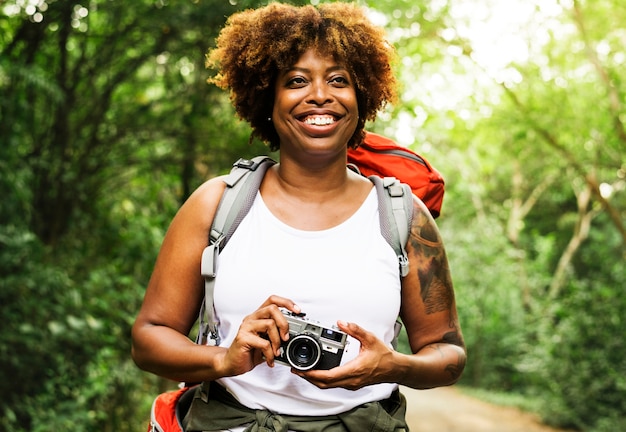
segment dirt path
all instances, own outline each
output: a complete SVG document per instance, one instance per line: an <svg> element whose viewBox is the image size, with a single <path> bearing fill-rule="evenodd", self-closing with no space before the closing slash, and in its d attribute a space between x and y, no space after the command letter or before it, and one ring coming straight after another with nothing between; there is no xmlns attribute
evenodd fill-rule
<svg viewBox="0 0 626 432"><path fill-rule="evenodd" d="M412 432L560 432L557 430L541 424L537 417L514 408L496 406L462 394L453 387L448 387L421 391L405 388L400 389L407 399L407 419Z"/></svg>

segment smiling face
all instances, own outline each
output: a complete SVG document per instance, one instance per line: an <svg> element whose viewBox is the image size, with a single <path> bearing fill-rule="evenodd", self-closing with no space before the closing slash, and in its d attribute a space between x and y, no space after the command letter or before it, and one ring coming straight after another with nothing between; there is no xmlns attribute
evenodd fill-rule
<svg viewBox="0 0 626 432"><path fill-rule="evenodd" d="M316 152L320 153L345 149L357 126L358 118L358 106L355 88L352 78L346 68L339 64L330 56L321 55L317 50L308 49L290 69L280 72L275 87L275 100L272 116L275 128L280 138L280 147L282 152L292 149L308 152Z"/></svg>

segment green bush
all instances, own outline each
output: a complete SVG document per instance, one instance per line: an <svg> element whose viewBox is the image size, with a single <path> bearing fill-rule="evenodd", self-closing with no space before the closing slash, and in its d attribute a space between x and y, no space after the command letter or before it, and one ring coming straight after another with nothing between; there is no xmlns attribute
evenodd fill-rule
<svg viewBox="0 0 626 432"><path fill-rule="evenodd" d="M544 417L552 423L587 431L606 432L626 429L626 342L624 338L626 298L620 290L626 283L622 276L621 282L615 281L615 285L607 285L607 280L587 281L575 281L568 286L570 294L559 310L559 318L554 327L548 346L544 347L543 367L540 374L545 386Z"/></svg>

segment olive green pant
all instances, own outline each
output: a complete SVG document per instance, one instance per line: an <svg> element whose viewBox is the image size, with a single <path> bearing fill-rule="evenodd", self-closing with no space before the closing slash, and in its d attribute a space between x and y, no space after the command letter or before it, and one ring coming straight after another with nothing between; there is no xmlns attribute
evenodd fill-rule
<svg viewBox="0 0 626 432"><path fill-rule="evenodd" d="M245 432L286 432L290 431L309 432L407 432L409 429L405 421L406 401L403 395L397 390L387 399L382 401L366 403L343 413L327 416L302 416L280 415L264 410L256 410L248 408L239 403L230 393L219 384L212 382L197 387L191 407L184 420L184 427L186 432L211 432L227 430L234 427L246 425Z"/></svg>

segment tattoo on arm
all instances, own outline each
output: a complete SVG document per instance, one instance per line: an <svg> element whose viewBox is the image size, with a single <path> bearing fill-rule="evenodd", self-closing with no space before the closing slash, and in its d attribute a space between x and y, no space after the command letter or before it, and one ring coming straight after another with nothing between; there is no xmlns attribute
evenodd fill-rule
<svg viewBox="0 0 626 432"><path fill-rule="evenodd" d="M465 358L458 355L456 364L452 363L448 363L444 368L445 371L450 374L451 378L456 381L461 375L464 369L465 365ZM428 348L435 350L440 354L441 358L445 357L444 349L446 345L438 344L433 344Z"/></svg>
<svg viewBox="0 0 626 432"><path fill-rule="evenodd" d="M464 363L459 357L459 359L456 364L448 364L445 369L450 375L453 380L457 380L460 376L461 375L463 370L464 370Z"/></svg>
<svg viewBox="0 0 626 432"><path fill-rule="evenodd" d="M420 210L416 211L412 226L410 241L418 262L417 274L419 279L421 296L426 308L426 313L431 314L448 310L452 307L453 298L452 283L443 245L436 227L426 215Z"/></svg>
<svg viewBox="0 0 626 432"><path fill-rule="evenodd" d="M462 347L466 346L465 345L464 341L459 331L456 328L456 330L446 333L443 338L443 342L454 345Z"/></svg>

